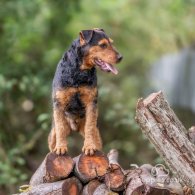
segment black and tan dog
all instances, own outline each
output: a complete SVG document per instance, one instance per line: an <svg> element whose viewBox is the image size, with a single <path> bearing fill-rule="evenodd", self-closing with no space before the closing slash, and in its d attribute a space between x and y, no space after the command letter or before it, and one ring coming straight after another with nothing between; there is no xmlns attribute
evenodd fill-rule
<svg viewBox="0 0 195 195"><path fill-rule="evenodd" d="M66 138L69 134L71 130L79 131L84 138L83 152L92 156L95 150L100 150L102 146L101 138L97 126L97 119L98 115L97 104L97 95L98 97L97 84L96 67L97 67L106 72L118 73L117 69L112 65L121 61L122 57L112 45L112 41L105 33L102 29L94 29L92 30L84 30L80 32L79 38L74 41L68 51L64 53L64 54L57 67L53 82L53 90L52 94L53 102L53 126L48 141L50 150L55 152L58 154L63 154L67 152L67 142Z"/></svg>

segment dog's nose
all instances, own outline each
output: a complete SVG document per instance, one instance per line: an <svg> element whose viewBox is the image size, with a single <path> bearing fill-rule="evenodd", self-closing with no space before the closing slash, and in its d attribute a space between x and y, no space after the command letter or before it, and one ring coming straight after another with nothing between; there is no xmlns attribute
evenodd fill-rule
<svg viewBox="0 0 195 195"><path fill-rule="evenodd" d="M118 54L117 57L117 62L120 62L123 58L124 57L120 54Z"/></svg>

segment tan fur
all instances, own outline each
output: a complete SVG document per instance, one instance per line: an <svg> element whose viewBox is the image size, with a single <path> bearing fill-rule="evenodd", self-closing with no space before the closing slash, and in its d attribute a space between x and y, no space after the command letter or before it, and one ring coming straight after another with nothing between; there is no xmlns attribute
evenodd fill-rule
<svg viewBox="0 0 195 195"><path fill-rule="evenodd" d="M66 138L69 134L71 130L78 130L84 138L84 145L82 150L87 154L92 155L95 150L101 150L102 144L100 135L99 130L97 127L97 119L98 115L97 106L95 102L97 97L97 88L87 87L80 87L78 88L68 88L64 90L60 90L53 94L54 98L57 102L57 106L55 106L53 111L54 125L49 136L48 140L50 151L54 151L58 154L64 154L67 150L67 143ZM80 118L76 116L73 116L65 112L66 107L74 93L80 92L81 100L85 107L86 111L85 118Z"/></svg>
<svg viewBox="0 0 195 195"><path fill-rule="evenodd" d="M79 88L79 90L81 96L81 100L84 104L86 109L86 115L84 129L84 136L85 140L84 141L83 152L88 153L92 155L96 149L101 149L101 140L99 135L99 131L97 128L97 121L98 113L97 106L94 102L94 101L97 97L97 88L83 87ZM98 134L97 132L98 130Z"/></svg>
<svg viewBox="0 0 195 195"><path fill-rule="evenodd" d="M80 44L81 46L86 44L85 40L83 36L82 32L79 33L80 37Z"/></svg>
<svg viewBox="0 0 195 195"><path fill-rule="evenodd" d="M98 44L99 45L103 44L107 44L108 46L109 43L107 39L103 39L99 41Z"/></svg>
<svg viewBox="0 0 195 195"><path fill-rule="evenodd" d="M98 58L110 64L116 64L117 60L117 54L115 50L111 44L107 39L103 39L98 43L99 45L91 47L89 50L88 54L85 58L82 65L80 66L81 70L89 69L96 65L93 59ZM104 43L105 44L107 44L107 48L101 48L100 45Z"/></svg>
<svg viewBox="0 0 195 195"><path fill-rule="evenodd" d="M58 154L65 154L63 153L67 152L67 143L66 138L70 132L70 126L66 117L64 111L70 100L70 99L75 92L76 91L75 88L69 88L65 90L59 90L54 93L56 94L53 94L53 97L57 103L58 104L54 107L53 114L53 122L54 127L53 127L48 140L49 142L49 146L50 150L55 152Z"/></svg>

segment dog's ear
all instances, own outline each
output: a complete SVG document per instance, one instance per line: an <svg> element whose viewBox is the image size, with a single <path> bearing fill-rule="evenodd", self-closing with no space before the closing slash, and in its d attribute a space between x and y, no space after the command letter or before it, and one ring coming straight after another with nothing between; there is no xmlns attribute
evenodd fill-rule
<svg viewBox="0 0 195 195"><path fill-rule="evenodd" d="M92 30L83 30L79 33L80 45L82 46L88 44L92 38L93 34L94 31Z"/></svg>

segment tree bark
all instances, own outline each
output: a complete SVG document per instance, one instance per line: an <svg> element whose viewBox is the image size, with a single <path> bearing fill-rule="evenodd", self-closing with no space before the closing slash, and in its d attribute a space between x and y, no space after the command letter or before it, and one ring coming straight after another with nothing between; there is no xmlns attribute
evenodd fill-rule
<svg viewBox="0 0 195 195"><path fill-rule="evenodd" d="M105 184L102 184L98 186L94 192L93 195L118 195L118 193L116 192L114 192L109 189L108 188Z"/></svg>
<svg viewBox="0 0 195 195"><path fill-rule="evenodd" d="M189 140L191 141L191 143L195 144L195 126L192 126L188 131L187 135Z"/></svg>
<svg viewBox="0 0 195 195"><path fill-rule="evenodd" d="M73 160L70 156L66 155L64 155L60 156L54 153L49 153L47 155L42 163L32 177L30 181L30 185L32 186L39 185L39 184L52 182L60 180L67 178L72 171L74 166L74 162Z"/></svg>
<svg viewBox="0 0 195 195"><path fill-rule="evenodd" d="M187 132L185 128L179 120L173 111L170 107L164 96L162 92L157 92L159 93L154 93L144 100L140 99L137 104L136 115L136 121L140 126L143 132L154 146L157 151L167 164L172 171L182 183L193 188L193 192L195 193L195 147L188 139L185 132Z"/></svg>
<svg viewBox="0 0 195 195"><path fill-rule="evenodd" d="M140 195L169 195L169 191L165 189L165 190L160 189L160 190L154 188L153 186L155 186L155 180L151 175L144 173L146 174L143 174L141 169L135 169L137 170L133 170L128 174L127 178L128 184L125 190L125 195L135 195L133 194ZM151 180L151 185L148 185L147 182L148 180L148 184ZM142 177L141 175L142 173Z"/></svg>
<svg viewBox="0 0 195 195"><path fill-rule="evenodd" d="M118 162L118 151L114 149L112 149L108 154L109 164L109 168L105 176L105 183L108 188L115 191L120 191L124 189L125 185L125 176L121 167Z"/></svg>
<svg viewBox="0 0 195 195"><path fill-rule="evenodd" d="M83 190L82 195L93 195L95 190L96 190L97 187L101 185L101 183L97 180L93 180L91 181L87 184L85 185Z"/></svg>
<svg viewBox="0 0 195 195"><path fill-rule="evenodd" d="M21 193L20 195L80 195L82 190L82 185L80 181L75 177L74 177L64 180L51 183L46 183L34 186L30 186L29 190L26 192Z"/></svg>
<svg viewBox="0 0 195 195"><path fill-rule="evenodd" d="M96 178L103 177L106 173L108 169L109 165L108 158L102 152L98 151L96 151L93 156L86 155L83 153L74 159L75 163L75 173L82 182L86 183Z"/></svg>
<svg viewBox="0 0 195 195"><path fill-rule="evenodd" d="M125 195L135 195L133 194L140 195L184 195L183 190L181 184L170 179L170 177L168 176L166 171L160 167L153 167L149 164L145 164L140 167L135 169L136 170L130 170L128 175L127 176L127 182L128 184L125 190Z"/></svg>

